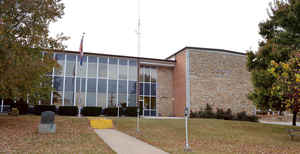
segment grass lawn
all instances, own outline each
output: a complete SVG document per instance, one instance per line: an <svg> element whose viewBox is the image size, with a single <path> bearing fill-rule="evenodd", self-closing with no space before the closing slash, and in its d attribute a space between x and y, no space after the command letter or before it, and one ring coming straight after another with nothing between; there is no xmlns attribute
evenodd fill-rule
<svg viewBox="0 0 300 154"><path fill-rule="evenodd" d="M114 153L96 134L93 129L89 127L89 123L87 118L76 118L72 117L56 116L55 119L57 129L55 134L38 134L38 127L40 120L40 116L26 115L17 117L9 116L0 116L0 153L98 153L102 154L107 153Z"/></svg>
<svg viewBox="0 0 300 154"><path fill-rule="evenodd" d="M192 153L244 153L300 153L300 136L293 141L292 142L287 134L287 128L292 128L292 126L285 126L256 123L210 119L191 119L189 124L190 128L190 145L192 149ZM184 120L161 120L141 119L140 126L141 133L136 133L136 118L121 118L119 119L114 119L115 127L119 130L153 145L171 153L184 153L185 137L185 133Z"/></svg>

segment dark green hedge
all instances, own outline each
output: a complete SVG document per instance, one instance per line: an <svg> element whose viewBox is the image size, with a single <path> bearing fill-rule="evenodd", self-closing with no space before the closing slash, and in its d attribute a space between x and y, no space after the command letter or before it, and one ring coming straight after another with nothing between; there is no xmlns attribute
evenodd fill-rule
<svg viewBox="0 0 300 154"><path fill-rule="evenodd" d="M81 110L81 114L85 116L97 116L101 114L102 110L102 108L100 107L83 107Z"/></svg>
<svg viewBox="0 0 300 154"><path fill-rule="evenodd" d="M120 107L119 110L119 116L123 116L121 115L128 116L137 116L137 107ZM118 114L118 108L116 107L108 107L110 108L105 108L103 112L104 115L109 116L117 116Z"/></svg>
<svg viewBox="0 0 300 154"><path fill-rule="evenodd" d="M35 105L33 110L34 114L40 115L41 113L45 111L49 111L56 112L56 106L54 105Z"/></svg>
<svg viewBox="0 0 300 154"><path fill-rule="evenodd" d="M118 108L116 107L108 107L110 108L105 108L103 114L107 116L117 116L118 112ZM121 107L120 109L120 113L122 111Z"/></svg>
<svg viewBox="0 0 300 154"><path fill-rule="evenodd" d="M60 106L58 110L58 114L60 115L64 115L75 116L78 114L78 107L76 106Z"/></svg>
<svg viewBox="0 0 300 154"><path fill-rule="evenodd" d="M137 116L137 107L126 107L124 111L124 115L127 116Z"/></svg>
<svg viewBox="0 0 300 154"><path fill-rule="evenodd" d="M244 111L240 112L236 114L232 114L232 113L231 109L227 109L225 112L223 109L217 108L217 112L213 112L212 108L211 106L207 104L205 109L200 111L196 112L191 111L190 116L192 118L212 118L228 120L248 121L252 122L256 122L258 121L258 117L254 115L246 115L248 114Z"/></svg>

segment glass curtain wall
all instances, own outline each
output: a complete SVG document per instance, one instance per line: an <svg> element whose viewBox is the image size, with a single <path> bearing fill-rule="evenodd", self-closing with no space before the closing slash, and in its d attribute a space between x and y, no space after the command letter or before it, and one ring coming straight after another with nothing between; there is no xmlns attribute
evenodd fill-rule
<svg viewBox="0 0 300 154"><path fill-rule="evenodd" d="M140 69L139 79L140 93L139 97L140 99L143 103L143 115L146 116L156 116L156 98L157 76L157 72L155 67L142 66Z"/></svg>
<svg viewBox="0 0 300 154"><path fill-rule="evenodd" d="M53 81L53 86L55 90L51 95L51 104L54 104L58 106L71 106L76 105L80 107L87 106L101 106L102 108L111 107L115 107L119 104L121 106L136 106L136 94L137 72L137 63L135 59L111 57L93 56L88 55L82 58L82 66L80 63L81 59L78 54L74 54L54 53L54 57L60 66L60 69L53 69L52 75Z"/></svg>

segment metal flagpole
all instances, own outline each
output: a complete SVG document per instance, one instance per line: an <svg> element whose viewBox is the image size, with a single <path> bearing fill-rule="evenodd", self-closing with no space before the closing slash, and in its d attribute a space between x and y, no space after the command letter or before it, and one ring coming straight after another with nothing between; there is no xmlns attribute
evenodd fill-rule
<svg viewBox="0 0 300 154"><path fill-rule="evenodd" d="M82 63L81 63L83 56L83 40L85 33L83 33L82 36L80 47L80 52L82 52L82 53L80 53L82 57L80 58L79 70L80 74L82 73ZM79 109L78 115L80 118L81 114L81 97L82 83L82 77L79 76L80 80L80 84L79 95L79 101L78 99L79 103L78 101ZM85 84L87 84L86 82Z"/></svg>
<svg viewBox="0 0 300 154"><path fill-rule="evenodd" d="M137 36L137 84L136 89L139 89L140 88L139 83L139 60L141 59L139 59L141 52L141 28L140 11L140 0L138 0L138 19ZM137 97L136 95L137 109L137 122L136 127L137 125L136 131L139 132L140 132L139 123L140 115L139 117L140 109L139 95L138 95L140 90L138 90L136 91Z"/></svg>

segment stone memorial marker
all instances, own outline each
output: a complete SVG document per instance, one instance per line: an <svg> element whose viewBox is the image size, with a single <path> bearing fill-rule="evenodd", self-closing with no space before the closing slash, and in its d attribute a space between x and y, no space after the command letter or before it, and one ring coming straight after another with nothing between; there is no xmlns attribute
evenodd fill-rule
<svg viewBox="0 0 300 154"><path fill-rule="evenodd" d="M55 117L55 113L51 111L44 111L46 112L42 112L41 117L41 119L39 127L39 133L55 133L56 131L56 124L54 123Z"/></svg>

